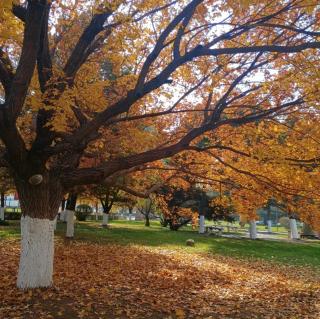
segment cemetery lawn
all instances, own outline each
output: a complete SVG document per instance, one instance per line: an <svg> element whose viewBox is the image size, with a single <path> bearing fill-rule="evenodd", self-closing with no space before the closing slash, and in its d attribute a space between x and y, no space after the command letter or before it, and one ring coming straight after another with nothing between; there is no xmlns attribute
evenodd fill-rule
<svg viewBox="0 0 320 319"><path fill-rule="evenodd" d="M150 228L145 228L142 222L113 221L109 229L102 229L97 222L76 222L75 240L64 240L65 224L59 223L55 239L54 288L20 291L15 286L16 274L19 258L19 223L10 221L10 226L0 226L0 289L3 293L0 302L0 318L31 319L36 318L73 319L83 318L122 319L132 318L147 319L210 319L297 318L319 319L320 315L320 244L316 242L291 243L274 241L221 238L201 235L187 227L177 232L164 229L155 221ZM184 242L188 239L195 239L196 247L187 247Z"/></svg>

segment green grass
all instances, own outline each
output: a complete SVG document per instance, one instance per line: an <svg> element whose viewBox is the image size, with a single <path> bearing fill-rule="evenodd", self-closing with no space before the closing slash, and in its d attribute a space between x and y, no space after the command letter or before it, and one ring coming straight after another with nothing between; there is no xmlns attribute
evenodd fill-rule
<svg viewBox="0 0 320 319"><path fill-rule="evenodd" d="M110 229L105 229L101 228L99 223L95 222L77 222L75 228L75 239L103 244L113 243L123 245L138 245L165 248L176 250L182 250L188 253L207 253L233 257L237 258L270 260L269 261L295 265L308 265L314 267L320 268L320 242L300 243L294 243L274 241L260 240L253 241L248 239L235 239L219 237L199 235L196 231L192 231L191 227L187 227L175 232L163 228L156 222L152 223L151 227L145 227L142 222L130 221L112 221ZM0 226L0 238L4 238L19 237L19 223L11 221L9 226ZM66 225L59 222L56 236L64 237ZM185 241L190 238L194 239L196 243L196 247L186 247Z"/></svg>

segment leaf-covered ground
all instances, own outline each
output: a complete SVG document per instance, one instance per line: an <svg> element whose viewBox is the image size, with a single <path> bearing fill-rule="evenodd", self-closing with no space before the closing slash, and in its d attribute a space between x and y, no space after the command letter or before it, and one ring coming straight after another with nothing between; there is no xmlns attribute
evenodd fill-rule
<svg viewBox="0 0 320 319"><path fill-rule="evenodd" d="M264 261L245 261L228 257L208 255L157 247L127 246L112 244L101 244L75 241L71 242L56 240L55 261L54 288L21 292L15 288L16 273L19 253L19 241L15 239L6 239L0 241L0 318L68 318L208 318L228 318L232 319L267 318L320 318L320 273L313 268L277 264Z"/></svg>

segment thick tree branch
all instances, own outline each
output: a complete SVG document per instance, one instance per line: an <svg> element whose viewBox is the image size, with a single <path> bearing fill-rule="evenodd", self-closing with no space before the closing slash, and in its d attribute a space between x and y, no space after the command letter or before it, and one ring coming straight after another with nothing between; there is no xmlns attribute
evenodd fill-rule
<svg viewBox="0 0 320 319"><path fill-rule="evenodd" d="M20 5L13 5L12 10L13 14L22 21L24 22L26 21L27 9L24 7Z"/></svg>
<svg viewBox="0 0 320 319"><path fill-rule="evenodd" d="M287 109L291 107L299 105L303 103L303 99L297 99L297 100L280 105L267 110L248 115L243 117L223 120L216 122L211 122L193 129L176 143L166 147L152 150L122 158L111 160L99 167L93 168L87 168L66 172L65 182L71 185L86 183L91 180L93 184L100 182L115 172L127 169L164 158L170 157L180 152L189 148L192 141L206 132L217 128L224 125L242 125L253 122L271 115L277 114L280 110Z"/></svg>
<svg viewBox="0 0 320 319"><path fill-rule="evenodd" d="M1 48L0 49L0 80L3 86L5 93L5 97L7 98L9 94L11 88L12 82L14 75L13 68L11 64L11 62L8 56L5 51Z"/></svg>
<svg viewBox="0 0 320 319"><path fill-rule="evenodd" d="M39 79L40 86L42 93L45 93L46 85L52 75L52 65L49 46L48 29L49 14L50 10L50 4L46 8L42 22L41 29L40 39L40 43L37 58L38 75Z"/></svg>
<svg viewBox="0 0 320 319"><path fill-rule="evenodd" d="M71 54L64 68L64 71L67 78L73 78L80 67L84 61L84 56L87 56L87 51L92 44L95 38L100 32L104 30L104 24L108 18L113 12L109 11L101 14L96 14L92 19L89 25L85 29L78 41Z"/></svg>
<svg viewBox="0 0 320 319"><path fill-rule="evenodd" d="M10 123L14 123L23 106L30 82L34 72L40 41L41 27L46 8L46 1L42 0L41 3L38 1L29 1L27 9L23 45L19 63L15 75L13 79L9 96L6 102L6 109L7 107L6 115Z"/></svg>

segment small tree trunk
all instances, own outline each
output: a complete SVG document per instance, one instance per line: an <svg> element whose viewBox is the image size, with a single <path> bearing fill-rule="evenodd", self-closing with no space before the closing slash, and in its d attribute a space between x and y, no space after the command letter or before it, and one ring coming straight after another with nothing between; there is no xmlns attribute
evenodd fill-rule
<svg viewBox="0 0 320 319"><path fill-rule="evenodd" d="M205 217L204 215L200 215L199 222L199 232L200 234L204 234L205 232Z"/></svg>
<svg viewBox="0 0 320 319"><path fill-rule="evenodd" d="M66 222L66 211L64 210L60 212L60 221Z"/></svg>
<svg viewBox="0 0 320 319"><path fill-rule="evenodd" d="M145 217L145 225L146 227L150 227L150 221L149 214L146 214Z"/></svg>
<svg viewBox="0 0 320 319"><path fill-rule="evenodd" d="M60 219L59 217L60 221L66 222L66 214L65 210L66 206L66 201L64 197L61 202L61 206Z"/></svg>
<svg viewBox="0 0 320 319"><path fill-rule="evenodd" d="M74 237L74 216L75 212L72 210L66 210L66 220L67 224L66 237L71 239L72 238Z"/></svg>
<svg viewBox="0 0 320 319"><path fill-rule="evenodd" d="M296 219L292 218L290 218L289 221L290 228L291 234L291 239L299 239L299 235L297 227Z"/></svg>
<svg viewBox="0 0 320 319"><path fill-rule="evenodd" d="M250 235L250 239L251 239L255 240L257 237L257 231L256 222L255 220L251 220L250 223L249 231Z"/></svg>
<svg viewBox="0 0 320 319"><path fill-rule="evenodd" d="M56 231L57 227L57 218L58 220L57 215L54 220L54 231Z"/></svg>
<svg viewBox="0 0 320 319"><path fill-rule="evenodd" d="M4 214L5 208L5 195L2 191L1 194L1 198L0 213L0 220L3 220L4 222L5 218Z"/></svg>
<svg viewBox="0 0 320 319"><path fill-rule="evenodd" d="M76 204L77 198L77 194L75 193L70 193L68 199L66 207L66 217L67 225L66 238L68 238L70 239L74 237L74 219Z"/></svg>
<svg viewBox="0 0 320 319"><path fill-rule="evenodd" d="M269 234L270 233L272 233L272 221L271 220L267 220L267 225Z"/></svg>
<svg viewBox="0 0 320 319"><path fill-rule="evenodd" d="M132 210L134 209L130 208L129 209L129 216L128 217L130 222L132 219Z"/></svg>
<svg viewBox="0 0 320 319"><path fill-rule="evenodd" d="M103 213L102 227L106 228L108 227L109 215L108 213L104 212Z"/></svg>
<svg viewBox="0 0 320 319"><path fill-rule="evenodd" d="M4 221L5 219L4 213L5 211L4 207L0 207L0 220Z"/></svg>

